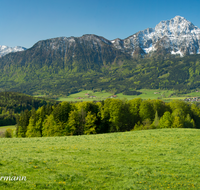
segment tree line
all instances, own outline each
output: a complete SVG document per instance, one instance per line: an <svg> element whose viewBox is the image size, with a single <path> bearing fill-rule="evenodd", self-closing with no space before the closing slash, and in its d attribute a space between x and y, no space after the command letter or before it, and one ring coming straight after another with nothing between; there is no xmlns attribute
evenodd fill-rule
<svg viewBox="0 0 200 190"><path fill-rule="evenodd" d="M23 111L17 118L17 122L16 137L43 137L56 136L97 134L102 133L117 132L121 132L133 130L148 129L171 128L200 128L200 109L197 105L178 100L167 103L160 100L143 100L140 98L133 99L128 101L127 100L113 99L110 98L100 102L79 102L73 103L67 102L63 102L59 104L51 105L43 105L37 109L27 110Z"/></svg>

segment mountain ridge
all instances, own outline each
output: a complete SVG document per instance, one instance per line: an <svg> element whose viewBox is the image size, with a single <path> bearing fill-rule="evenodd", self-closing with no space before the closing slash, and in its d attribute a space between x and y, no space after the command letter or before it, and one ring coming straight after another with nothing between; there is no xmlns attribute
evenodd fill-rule
<svg viewBox="0 0 200 190"><path fill-rule="evenodd" d="M118 38L111 41L103 37L92 34L86 34L80 37L61 37L42 40L36 43L30 48L24 51L14 53L10 53L0 58L0 91L15 91L29 94L33 94L66 95L84 90L103 90L112 91L112 93L126 92L143 88L160 89L167 89L186 90L199 89L200 85L200 54L198 54L199 43L198 28L182 17L176 17L176 19L168 21L162 21L158 24L157 29L149 28L139 32L123 40ZM184 58L178 55L179 51ZM178 38L177 35L183 35ZM190 34L188 38L186 34ZM188 42L192 39L191 43Z"/></svg>
<svg viewBox="0 0 200 190"><path fill-rule="evenodd" d="M33 45L30 49L38 44L42 44L42 41L47 42L53 42L48 45L52 45L52 49L59 49L59 46L67 45L66 48L74 44L75 42L80 41L80 43L89 44L85 42L91 42L91 48L96 49L103 44L106 44L112 47L109 48L115 48L126 54L133 56L136 48L137 49L140 47L143 51L142 55L147 54L151 55L152 53L156 53L161 49L166 49L168 54L176 55L178 54L182 57L186 55L195 54L200 54L199 48L200 44L200 29L191 22L180 16L176 16L170 20L162 21L155 26L155 28L148 28L138 32L124 39L117 38L113 40L109 40L101 36L98 36L94 34L85 34L80 37L60 37L43 40L39 41ZM20 46L12 48L5 46L0 46L0 57L12 52L22 51L27 49ZM164 45L161 43L165 41ZM67 50L64 48L63 46L63 50ZM58 40L58 43L55 41ZM56 42L57 48L55 45Z"/></svg>

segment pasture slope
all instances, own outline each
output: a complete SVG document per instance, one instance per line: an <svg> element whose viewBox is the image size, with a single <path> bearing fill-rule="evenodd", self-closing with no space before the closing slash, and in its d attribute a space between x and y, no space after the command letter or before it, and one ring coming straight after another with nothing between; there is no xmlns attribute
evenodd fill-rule
<svg viewBox="0 0 200 190"><path fill-rule="evenodd" d="M185 94L183 94L175 95L176 91L170 90L150 89L141 89L136 91L142 93L139 95L123 95L123 93L120 93L116 94L117 98L130 100L135 98L150 99L162 99L163 101L167 101L167 102L175 99L179 99L182 100L186 98L193 97L200 97L200 91L195 91ZM63 97L57 97L56 100L59 101L67 101L71 102L82 101L101 101L106 99L112 96L114 94L110 92L100 91L102 92L94 92L91 90L84 90L82 91L77 93L71 94L67 96ZM34 95L34 97L45 97L45 95Z"/></svg>
<svg viewBox="0 0 200 190"><path fill-rule="evenodd" d="M106 189L110 190L114 189L118 190L125 189L138 189L142 190L149 189L155 190L170 189L200 189L200 154L199 150L200 144L200 130L194 129L162 129L158 130L134 131L128 132L93 135L39 138L0 138L0 157L0 176L26 176L26 181L8 181L0 180L0 190L9 189L13 190L16 189L24 190L31 189L37 189L41 190L48 189L60 190L69 189L77 190L94 189Z"/></svg>

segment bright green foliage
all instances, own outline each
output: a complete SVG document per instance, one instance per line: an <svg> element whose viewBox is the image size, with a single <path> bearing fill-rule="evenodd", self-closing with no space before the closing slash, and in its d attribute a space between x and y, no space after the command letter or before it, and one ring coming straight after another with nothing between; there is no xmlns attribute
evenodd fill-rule
<svg viewBox="0 0 200 190"><path fill-rule="evenodd" d="M165 111L169 111L169 109L170 109L168 105L166 104L161 100L151 100L153 105L154 112L156 113L157 111L158 116L161 117L164 113Z"/></svg>
<svg viewBox="0 0 200 190"><path fill-rule="evenodd" d="M192 120L190 116L188 113L185 119L184 126L184 128L195 128L195 123L193 119Z"/></svg>
<svg viewBox="0 0 200 190"><path fill-rule="evenodd" d="M41 137L41 135L42 137L41 130L42 125L41 118L35 123L34 119L31 117L29 121L29 125L27 127L26 137Z"/></svg>
<svg viewBox="0 0 200 190"><path fill-rule="evenodd" d="M166 112L165 112L163 116L160 118L159 124L159 128L171 128L172 127L173 119L173 118L170 112L168 111Z"/></svg>
<svg viewBox="0 0 200 190"><path fill-rule="evenodd" d="M129 110L131 119L133 123L133 127L138 121L140 121L139 111L140 105L142 101L142 99L140 98L136 98L134 99L133 99L128 102L129 106Z"/></svg>
<svg viewBox="0 0 200 190"><path fill-rule="evenodd" d="M68 122L66 127L67 135L75 135L76 130L79 125L79 116L78 112L74 110L75 111L72 111L70 112Z"/></svg>
<svg viewBox="0 0 200 190"><path fill-rule="evenodd" d="M195 105L188 104L184 102L178 101L167 103L165 103L159 100L143 100L139 98L130 101L111 98L101 102L80 102L74 103L64 102L58 105L50 106L42 106L36 111L34 108L30 111L22 112L18 118L18 122L16 134L17 137L29 137L52 136L74 135L93 134L113 132L121 132L125 131L146 129L167 128L198 128L200 121L200 109Z"/></svg>
<svg viewBox="0 0 200 190"><path fill-rule="evenodd" d="M86 101L87 102L77 102L75 105L75 109L79 112L81 112L83 109L86 113L90 111L93 113L98 113L99 106L96 104L95 103Z"/></svg>
<svg viewBox="0 0 200 190"><path fill-rule="evenodd" d="M149 119L152 121L153 121L155 114L153 104L150 100L145 100L141 102L139 109L139 113L140 117L142 120Z"/></svg>
<svg viewBox="0 0 200 190"><path fill-rule="evenodd" d="M96 134L95 127L96 129L96 125L95 123L97 119L94 113L93 115L90 110L87 114L86 118L85 119L84 134L90 135L88 134Z"/></svg>
<svg viewBox="0 0 200 190"><path fill-rule="evenodd" d="M119 99L106 99L104 103L104 108L102 111L102 119L107 118L109 118L110 126L110 132L119 131L123 131L127 130L129 126L128 125L129 121L127 117L129 115L128 110L126 104L126 102L124 102Z"/></svg>
<svg viewBox="0 0 200 190"><path fill-rule="evenodd" d="M42 121L45 119L41 117L41 112L43 111L43 107L40 107L36 112L34 108L31 110L31 116L29 120L29 125L27 127L26 137L40 137L42 136L41 131L42 133Z"/></svg>
<svg viewBox="0 0 200 190"><path fill-rule="evenodd" d="M153 126L151 127L155 128L159 128L159 121L158 112L156 111L154 120L152 124Z"/></svg>
<svg viewBox="0 0 200 190"><path fill-rule="evenodd" d="M176 112L176 115L178 115L182 117L186 117L187 114L190 114L190 108L186 102L178 100L173 100L175 101L170 102L170 107L173 113L176 109L177 114Z"/></svg>
<svg viewBox="0 0 200 190"><path fill-rule="evenodd" d="M68 121L67 126L67 134L70 135L82 135L84 133L84 129L85 121L86 113L83 109L80 111L75 110L70 112Z"/></svg>
<svg viewBox="0 0 200 190"><path fill-rule="evenodd" d="M172 117L174 118L172 126L172 128L182 128L184 127L184 123L186 115L186 113L184 113L184 111L178 107L178 108L173 111L172 113Z"/></svg>
<svg viewBox="0 0 200 190"><path fill-rule="evenodd" d="M154 124L153 126L152 123L150 119L148 118L142 121L143 127L142 129L153 129L154 128Z"/></svg>
<svg viewBox="0 0 200 190"><path fill-rule="evenodd" d="M60 123L57 124L53 116L54 115L49 115L44 121L43 126L42 135L47 137L48 136L61 136L65 135L65 128L64 124L60 122Z"/></svg>
<svg viewBox="0 0 200 190"><path fill-rule="evenodd" d="M175 116L174 119L172 126L172 128L183 128L184 126L182 119L178 116Z"/></svg>
<svg viewBox="0 0 200 190"><path fill-rule="evenodd" d="M12 138L13 136L13 130L11 129L6 129L5 133L5 137L8 138Z"/></svg>

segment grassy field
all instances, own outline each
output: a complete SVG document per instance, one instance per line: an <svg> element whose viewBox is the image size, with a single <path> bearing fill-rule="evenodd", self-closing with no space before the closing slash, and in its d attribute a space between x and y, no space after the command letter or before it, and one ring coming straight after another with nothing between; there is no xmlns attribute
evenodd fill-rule
<svg viewBox="0 0 200 190"><path fill-rule="evenodd" d="M103 100L111 96L113 94L109 93L102 91L104 92L95 92L87 90L83 90L85 91L82 91L78 93L72 94L66 97L61 97L56 100L61 101L90 101L94 100L98 101L99 100ZM92 96L96 96L95 97L91 97ZM89 94L89 95L85 95L88 94ZM89 96L90 96L90 98L88 97ZM79 99L80 98L82 99Z"/></svg>
<svg viewBox="0 0 200 190"><path fill-rule="evenodd" d="M112 96L113 94L102 91L103 92L95 92L86 90L75 94L72 94L66 97L61 97L56 100L61 101L87 101L96 100L96 101L100 100L104 100ZM140 89L142 90L138 90L143 93L142 94L137 96L138 95L123 95L122 93L116 94L117 96L117 98L124 99L124 98L128 100L135 98L141 97L143 99L150 99L165 98L171 95L174 91L164 90L158 90ZM90 98L86 95L87 94L89 94ZM96 97L91 97L91 96L95 96Z"/></svg>
<svg viewBox="0 0 200 190"><path fill-rule="evenodd" d="M200 97L200 92L193 92L186 94L181 95L183 96L177 96L171 95L176 91L168 90L149 89L142 89L137 91L142 92L142 94L138 95L123 95L122 93L116 94L118 96L115 98L125 99L129 100L140 97L140 98L145 99L161 99L164 101L170 101L175 99L179 99L182 100L189 97ZM60 97L56 99L59 101L68 101L72 102L77 101L95 101L104 100L112 96L114 94L103 91L101 92L94 92L89 90L85 90L78 93L72 94L66 97ZM39 97L43 96L44 98L44 95L34 95L35 97ZM87 95L85 94L89 94L89 96ZM96 97L91 97L94 96Z"/></svg>
<svg viewBox="0 0 200 190"><path fill-rule="evenodd" d="M96 189L100 190L105 189L109 190L114 189L118 190L125 189L155 190L170 189L199 189L200 185L200 155L199 151L200 143L200 130L194 129L163 129L161 130L133 131L129 132L83 136L57 137L41 138L15 138L11 139L1 138L0 141L0 176L26 176L27 181L8 181L0 180L0 189L27 189L53 189L58 190L71 189L75 190Z"/></svg>
<svg viewBox="0 0 200 190"><path fill-rule="evenodd" d="M0 138L3 137L5 137L5 133L7 129L12 129L12 136L15 137L16 133L16 129L15 125L11 125L9 126L0 126Z"/></svg>
<svg viewBox="0 0 200 190"><path fill-rule="evenodd" d="M9 126L0 126L0 132L5 132L7 128L8 129L15 129L16 128L15 125L11 125Z"/></svg>
<svg viewBox="0 0 200 190"><path fill-rule="evenodd" d="M117 96L117 98L130 100L139 97L143 99L157 99L159 98L163 100L164 101L168 101L176 99L178 99L182 100L189 97L200 97L200 92L196 91L186 94L182 94L182 96L177 96L171 95L176 91L168 90L149 89L142 89L137 91L142 92L142 94L138 95L123 95L122 93L116 94ZM77 101L95 101L104 100L112 96L114 94L103 91L101 92L94 92L89 90L85 90L78 93L72 94L66 97L60 97L56 99L59 101L68 101L72 102ZM36 97L44 97L44 95L33 95ZM96 97L91 97L91 96L95 96ZM89 94L89 96L87 95L85 94Z"/></svg>

